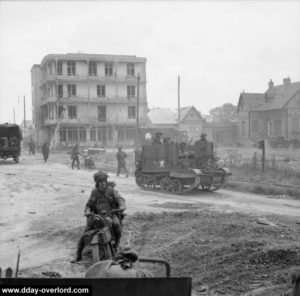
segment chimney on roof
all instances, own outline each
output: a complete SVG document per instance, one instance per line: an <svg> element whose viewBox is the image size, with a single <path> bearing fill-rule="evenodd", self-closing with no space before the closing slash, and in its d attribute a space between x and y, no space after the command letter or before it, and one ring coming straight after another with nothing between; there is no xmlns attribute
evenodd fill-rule
<svg viewBox="0 0 300 296"><path fill-rule="evenodd" d="M271 89L274 85L274 83L271 78L269 82L268 81L269 89Z"/></svg>
<svg viewBox="0 0 300 296"><path fill-rule="evenodd" d="M285 78L283 79L283 83L284 85L288 85L292 82L291 81L290 77Z"/></svg>

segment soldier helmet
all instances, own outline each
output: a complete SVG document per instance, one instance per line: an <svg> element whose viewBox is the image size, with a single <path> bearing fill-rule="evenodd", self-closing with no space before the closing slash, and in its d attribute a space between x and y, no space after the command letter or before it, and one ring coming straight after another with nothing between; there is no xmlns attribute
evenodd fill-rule
<svg viewBox="0 0 300 296"><path fill-rule="evenodd" d="M95 182L96 183L104 181L107 181L108 175L101 171L97 171L99 172L94 173L93 177Z"/></svg>

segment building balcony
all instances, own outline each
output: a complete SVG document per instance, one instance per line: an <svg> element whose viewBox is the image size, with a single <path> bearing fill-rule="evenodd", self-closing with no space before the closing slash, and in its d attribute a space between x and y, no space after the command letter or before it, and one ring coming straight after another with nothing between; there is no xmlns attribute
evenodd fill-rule
<svg viewBox="0 0 300 296"><path fill-rule="evenodd" d="M89 81L107 83L111 82L118 83L137 83L137 76L130 76L128 75L124 77L116 76L95 75L95 76L81 74L71 75L65 75L67 74L60 75L52 74L48 74L42 81L40 86L42 87L46 82L55 82L56 80L59 82L79 82L77 81L85 82ZM141 77L140 82L142 84L146 83L145 77Z"/></svg>
<svg viewBox="0 0 300 296"><path fill-rule="evenodd" d="M51 96L47 97L42 97L41 100L41 106L45 105L49 103L56 103L57 101L57 97L55 96Z"/></svg>

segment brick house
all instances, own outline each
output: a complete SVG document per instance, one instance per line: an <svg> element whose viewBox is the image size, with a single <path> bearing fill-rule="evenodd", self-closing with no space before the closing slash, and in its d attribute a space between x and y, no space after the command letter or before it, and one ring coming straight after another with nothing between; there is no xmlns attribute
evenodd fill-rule
<svg viewBox="0 0 300 296"><path fill-rule="evenodd" d="M255 141L259 139L267 139L269 140L280 137L286 140L300 139L300 82L291 82L290 77L283 79L283 84L275 86L272 80L268 83L268 89L263 93L241 93L239 99L237 111L238 111L238 122L239 126L238 131L238 138L240 142Z"/></svg>

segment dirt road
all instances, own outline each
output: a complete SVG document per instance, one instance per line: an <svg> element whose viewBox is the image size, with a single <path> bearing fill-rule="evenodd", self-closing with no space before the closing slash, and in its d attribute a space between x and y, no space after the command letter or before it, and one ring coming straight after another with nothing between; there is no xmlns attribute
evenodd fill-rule
<svg viewBox="0 0 300 296"><path fill-rule="evenodd" d="M36 156L29 155L21 156L21 164L14 164L8 160L0 160L0 204L1 212L0 221L1 233L0 260L2 268L15 265L17 250L21 248L21 270L23 276L45 276L50 273L59 270L60 276L73 277L82 276L88 263L71 265L69 262L75 251L75 242L85 222L83 215L83 209L93 186L92 171L71 169L67 158L63 163L59 163L55 155L50 155L49 163L43 163L41 154ZM195 192L186 196L179 196L157 192L145 191L137 187L133 177L115 177L111 174L111 179L116 181L118 190L127 201L127 212L129 216L137 212L157 213L184 210L203 209L226 214L230 213L255 216L274 215L299 222L300 201L291 199L279 199L263 196L226 190L220 190L214 193ZM163 205L174 205L167 207Z"/></svg>

